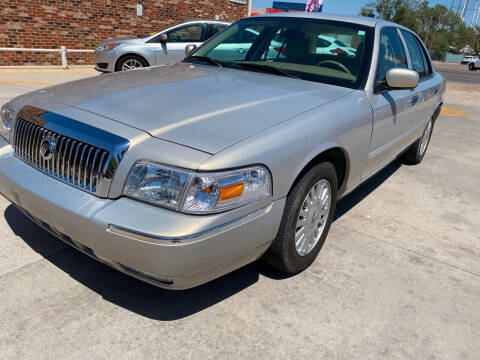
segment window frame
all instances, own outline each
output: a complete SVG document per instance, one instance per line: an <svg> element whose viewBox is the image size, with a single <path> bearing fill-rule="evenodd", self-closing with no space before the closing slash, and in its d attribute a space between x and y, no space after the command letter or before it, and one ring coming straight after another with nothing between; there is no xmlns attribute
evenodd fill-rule
<svg viewBox="0 0 480 360"><path fill-rule="evenodd" d="M382 31L389 29L393 29L396 33L399 39L404 52L407 64L407 69L410 69L411 65L411 61L407 46L399 28L395 26L385 26L380 28L378 35L378 50L376 59L374 76L373 81L373 90L375 94L391 91L392 89L384 87L386 85L385 81L378 81L379 61L380 50Z"/></svg>
<svg viewBox="0 0 480 360"><path fill-rule="evenodd" d="M419 81L421 82L429 79L434 76L435 72L430 56L423 42L417 34L410 30L402 27L399 31L403 41L404 41L406 50L407 50L411 65L410 65L409 69L413 70L413 64L411 60L411 55L407 45L404 37L404 33L407 33L411 35L415 41L421 52L425 70L429 72L422 76L421 77L419 73Z"/></svg>
<svg viewBox="0 0 480 360"><path fill-rule="evenodd" d="M194 23L190 23L184 24L172 29L163 32L161 35L166 34L168 38L170 33L192 26L201 26L202 28L202 34L200 35L200 39L199 41L195 40L179 41L175 41L167 40L167 44L172 44L193 43L201 43L205 41L207 37L208 27L209 24L202 22L198 22Z"/></svg>
<svg viewBox="0 0 480 360"><path fill-rule="evenodd" d="M350 27L357 27L359 31L365 31L365 41L363 59L362 65L359 71L359 76L357 80L354 84L340 84L328 81L320 81L315 79L303 80L306 81L311 81L323 84L330 84L355 90L366 90L371 78L371 71L374 66L373 64L376 35L376 30L374 26L357 22L353 22L337 20L326 19L308 18L308 21L326 25ZM292 23L297 22L301 23L305 21L305 18L301 17L267 16L256 16L242 19L231 24L228 28L247 21L264 20L279 20L284 21L287 17ZM207 46L217 36L214 36L201 44L191 55L195 55L195 53ZM189 57L187 57L182 61L189 62Z"/></svg>
<svg viewBox="0 0 480 360"><path fill-rule="evenodd" d="M206 40L220 33L230 26L232 24L222 23L216 23L212 22L207 24L208 26ZM225 26L225 28L223 30L219 31L216 33L213 32L215 26Z"/></svg>

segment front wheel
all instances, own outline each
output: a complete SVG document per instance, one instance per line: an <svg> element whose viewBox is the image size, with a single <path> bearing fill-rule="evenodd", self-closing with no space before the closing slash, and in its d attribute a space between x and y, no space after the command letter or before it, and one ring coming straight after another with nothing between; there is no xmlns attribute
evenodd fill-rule
<svg viewBox="0 0 480 360"><path fill-rule="evenodd" d="M125 71L132 70L145 67L148 67L148 65L144 59L139 56L133 55L128 55L122 58L121 58L116 67L116 71Z"/></svg>
<svg viewBox="0 0 480 360"><path fill-rule="evenodd" d="M474 63L470 63L469 65L469 69L470 71L474 71L475 70L475 66Z"/></svg>
<svg viewBox="0 0 480 360"><path fill-rule="evenodd" d="M333 217L336 205L338 184L337 176L334 166L328 162L324 162L313 167L300 179L287 196L285 207L279 230L276 237L264 258L267 263L278 269L287 273L294 274L302 271L311 265L317 256L326 239Z"/></svg>

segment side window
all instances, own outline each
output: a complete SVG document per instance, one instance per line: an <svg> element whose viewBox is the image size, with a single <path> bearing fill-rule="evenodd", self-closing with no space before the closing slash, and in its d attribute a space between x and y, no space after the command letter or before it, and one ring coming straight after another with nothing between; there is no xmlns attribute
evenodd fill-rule
<svg viewBox="0 0 480 360"><path fill-rule="evenodd" d="M406 54L399 36L395 28L386 28L381 31L380 39L378 61L376 79L376 83L383 83L386 79L387 71L393 68L407 68L407 61Z"/></svg>
<svg viewBox="0 0 480 360"><path fill-rule="evenodd" d="M402 34L404 38L411 57L412 65L413 70L418 71L420 78L430 75L432 72L432 68L427 56L426 55L422 45L420 44L418 39L412 34L406 31L402 30Z"/></svg>
<svg viewBox="0 0 480 360"><path fill-rule="evenodd" d="M213 36L217 34L217 33L222 31L229 26L225 25L226 24L212 24L212 32L211 36Z"/></svg>
<svg viewBox="0 0 480 360"><path fill-rule="evenodd" d="M173 43L178 42L202 42L204 38L205 28L205 24L192 24L194 25L189 25L178 28L173 30L168 33L168 41Z"/></svg>
<svg viewBox="0 0 480 360"><path fill-rule="evenodd" d="M416 39L422 51L423 59L424 61L426 74L427 76L432 74L433 72L433 68L429 58L426 52L425 48L420 42L418 39Z"/></svg>

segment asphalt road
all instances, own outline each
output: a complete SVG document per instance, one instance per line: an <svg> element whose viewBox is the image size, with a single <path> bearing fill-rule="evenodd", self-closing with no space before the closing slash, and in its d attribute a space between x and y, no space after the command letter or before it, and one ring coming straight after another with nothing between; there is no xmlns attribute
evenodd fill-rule
<svg viewBox="0 0 480 360"><path fill-rule="evenodd" d="M176 359L303 359L477 359L480 351L480 219L478 215L480 160L480 107L465 107L445 112L436 123L431 143L423 162L417 166L405 166L393 163L339 203L329 236L318 258L310 268L295 276L285 276L258 262L195 289L177 292L162 290L136 280L95 261L61 242L31 222L0 196L0 359L107 358L130 359L147 358ZM49 84L87 76L94 76L95 72L5 73L0 72L0 100L5 101L17 94ZM447 94L446 105L451 105Z"/></svg>
<svg viewBox="0 0 480 360"><path fill-rule="evenodd" d="M437 71L444 75L447 81L460 83L467 84L475 84L480 85L480 70L474 71L469 71L467 65L455 64L448 64L436 63L435 66Z"/></svg>

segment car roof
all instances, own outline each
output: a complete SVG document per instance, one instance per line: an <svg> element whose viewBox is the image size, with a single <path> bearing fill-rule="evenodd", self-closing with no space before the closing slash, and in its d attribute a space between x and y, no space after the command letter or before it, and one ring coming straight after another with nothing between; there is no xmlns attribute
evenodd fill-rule
<svg viewBox="0 0 480 360"><path fill-rule="evenodd" d="M366 26L374 27L378 25L387 26L394 26L398 27L403 28L403 27L399 25L385 20L363 16L343 15L325 13L299 12L284 12L280 13L262 14L253 17L255 18L262 17L290 17L297 18L320 19L325 20L345 22L358 24Z"/></svg>
<svg viewBox="0 0 480 360"><path fill-rule="evenodd" d="M179 23L175 25L179 25L187 23L202 22L216 23L220 23L224 24L226 23L231 24L231 21L225 20L204 19L203 19L189 19L191 20L186 20L180 23Z"/></svg>

